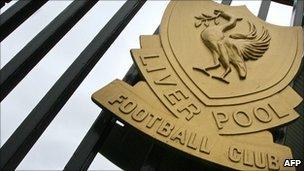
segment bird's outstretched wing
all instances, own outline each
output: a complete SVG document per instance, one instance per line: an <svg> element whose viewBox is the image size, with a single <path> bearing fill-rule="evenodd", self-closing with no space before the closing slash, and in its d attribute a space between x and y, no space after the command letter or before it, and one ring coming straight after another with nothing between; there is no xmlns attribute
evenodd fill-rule
<svg viewBox="0 0 304 171"><path fill-rule="evenodd" d="M263 27L261 32L258 36L256 26L249 22L249 30L250 30L248 34L232 34L229 36L231 39L231 43L233 43L239 55L243 57L244 60L256 60L259 58L264 55L264 53L268 50L270 41L271 38L269 33L268 30Z"/></svg>

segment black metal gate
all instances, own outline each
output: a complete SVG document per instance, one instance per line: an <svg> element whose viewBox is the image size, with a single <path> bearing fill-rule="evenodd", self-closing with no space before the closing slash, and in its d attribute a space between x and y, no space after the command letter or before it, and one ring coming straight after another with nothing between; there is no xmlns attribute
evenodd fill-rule
<svg viewBox="0 0 304 171"><path fill-rule="evenodd" d="M71 96L99 60L134 16L144 4L146 0L129 0L122 6L58 80L14 132L1 148L1 157L0 170L11 170L16 168ZM193 161L180 155L173 154L165 149L153 143L136 131L126 125L122 127L116 124L117 119L109 111L103 110L89 130L65 167L65 170L87 170L96 155L99 151L108 158L120 167L127 170L185 170L190 168L192 170L201 170L212 166L202 166L199 162ZM10 61L1 69L0 91L0 96L1 102L14 88L33 68L85 14L99 1L91 0L89 1L74 1L58 16L34 38ZM0 42L5 38L36 11L48 1L46 0L21 0L17 2L0 16ZM294 149L294 157L303 160L304 153L302 148L303 142L303 131L303 117L295 122L283 128L273 130L274 135L277 142L287 145ZM272 0L283 4L293 6L293 13L292 22L294 26L299 26L303 25L303 16L304 0ZM303 61L302 66L293 83L293 88L304 98L304 80ZM133 65L125 75L124 80L128 83L133 85L140 80L139 74L134 65ZM270 6L271 0L263 0L259 12L258 17L265 20ZM303 101L296 109L299 114L304 117L304 105ZM230 5L232 0L223 0L223 4ZM8 0L1 0L0 5L2 8ZM154 32L157 33L158 29Z"/></svg>

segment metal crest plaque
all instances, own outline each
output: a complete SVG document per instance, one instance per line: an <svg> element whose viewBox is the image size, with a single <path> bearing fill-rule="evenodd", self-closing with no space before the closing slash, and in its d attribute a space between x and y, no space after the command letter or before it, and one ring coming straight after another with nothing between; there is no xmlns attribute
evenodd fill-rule
<svg viewBox="0 0 304 171"><path fill-rule="evenodd" d="M278 170L283 169L284 160L292 158L291 150L285 146L274 143L269 129L291 122L300 116L293 109L303 100L289 85L299 68L303 52L303 32L301 27L283 27L269 24L261 20L249 12L245 6L235 7L227 6L208 1L172 1L168 6L163 17L159 35L140 36L141 49L131 50L132 57L140 72L144 81L138 82L135 86L131 86L120 80L116 80L93 94L92 99L98 105L109 110L129 124L158 141L197 158L238 170Z"/></svg>

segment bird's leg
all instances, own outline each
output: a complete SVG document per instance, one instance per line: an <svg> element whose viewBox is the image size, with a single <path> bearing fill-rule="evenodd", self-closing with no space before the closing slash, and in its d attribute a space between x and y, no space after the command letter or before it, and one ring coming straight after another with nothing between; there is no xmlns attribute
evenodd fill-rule
<svg viewBox="0 0 304 171"><path fill-rule="evenodd" d="M214 64L215 65L210 66L205 68L206 71L213 69L217 69L216 68L220 67L219 58L219 56L217 52L213 50L212 53Z"/></svg>
<svg viewBox="0 0 304 171"><path fill-rule="evenodd" d="M224 73L219 77L220 76L212 76L212 78L214 78L224 82L228 84L229 84L229 80L228 82L225 78L231 71L231 69L229 61L229 57L225 47L223 43L221 42L220 41L218 45L221 56L220 54L220 60L222 64L225 69Z"/></svg>
<svg viewBox="0 0 304 171"><path fill-rule="evenodd" d="M220 66L218 58L220 56L213 50L211 50L213 57L214 63L215 64L209 67L204 68L206 67L193 67L193 69L201 72L208 76L210 76L210 75L207 71L211 69L216 68Z"/></svg>
<svg viewBox="0 0 304 171"><path fill-rule="evenodd" d="M193 69L201 72L208 76L210 76L210 74L204 69L206 68L201 67L203 68L196 67L193 67Z"/></svg>
<svg viewBox="0 0 304 171"><path fill-rule="evenodd" d="M229 81L224 78L231 72L231 68L229 65L226 69L225 67L225 70L223 74L221 75L223 76L218 77L220 76L212 76L212 78L216 79L225 83L229 84Z"/></svg>
<svg viewBox="0 0 304 171"><path fill-rule="evenodd" d="M226 71L222 74L222 78L225 78L231 71L231 67L229 66L224 70Z"/></svg>

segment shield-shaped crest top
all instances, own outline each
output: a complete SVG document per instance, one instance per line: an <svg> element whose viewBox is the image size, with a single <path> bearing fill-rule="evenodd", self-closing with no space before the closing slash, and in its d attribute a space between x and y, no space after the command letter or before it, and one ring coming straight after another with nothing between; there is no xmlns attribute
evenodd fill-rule
<svg viewBox="0 0 304 171"><path fill-rule="evenodd" d="M303 32L301 27L285 27L273 25L265 22L255 16L244 6L240 6L232 7L215 3L211 1L177 1L170 4L166 11L161 24L161 42L167 57L176 72L191 91L206 105L227 105L244 103L256 100L270 96L286 87L290 82L298 70L303 52L303 41L302 43Z"/></svg>

